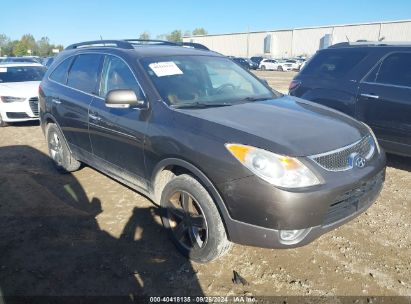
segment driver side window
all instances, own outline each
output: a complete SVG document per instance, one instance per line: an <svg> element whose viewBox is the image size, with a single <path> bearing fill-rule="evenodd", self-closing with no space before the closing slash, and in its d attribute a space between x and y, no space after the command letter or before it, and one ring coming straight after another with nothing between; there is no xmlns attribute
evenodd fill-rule
<svg viewBox="0 0 411 304"><path fill-rule="evenodd" d="M107 55L105 58L103 66L99 92L101 97L105 98L108 92L112 90L123 89L129 89L133 90L136 94L138 98L142 98L143 95L139 86L133 74L130 69L124 61L118 57Z"/></svg>

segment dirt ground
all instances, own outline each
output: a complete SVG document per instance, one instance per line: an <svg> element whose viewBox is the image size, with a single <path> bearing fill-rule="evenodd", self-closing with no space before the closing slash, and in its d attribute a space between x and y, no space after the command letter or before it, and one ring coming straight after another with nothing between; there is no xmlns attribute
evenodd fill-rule
<svg viewBox="0 0 411 304"><path fill-rule="evenodd" d="M54 170L48 157L45 140L37 123L24 123L0 129L0 295L129 295L133 294L178 296L185 295L238 295L261 296L271 295L296 296L411 296L411 158L389 156L385 186L377 202L358 218L302 248L283 250L272 250L235 245L229 254L208 265L191 263L182 258L169 241L162 228L157 209L148 199L87 166L72 174L61 175ZM266 78L273 87L285 92L293 73L283 72L255 72L261 77ZM232 283L234 269L249 283L245 285Z"/></svg>

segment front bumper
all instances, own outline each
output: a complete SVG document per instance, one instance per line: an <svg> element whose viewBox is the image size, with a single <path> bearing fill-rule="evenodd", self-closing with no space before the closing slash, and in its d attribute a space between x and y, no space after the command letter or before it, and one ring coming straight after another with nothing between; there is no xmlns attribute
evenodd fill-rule
<svg viewBox="0 0 411 304"><path fill-rule="evenodd" d="M340 226L356 217L368 208L377 198L382 188L385 177L385 156L383 152L368 167L348 173L338 175L333 172L328 174L334 175L334 180L328 178L325 184L317 188L292 192L278 189L266 183L257 177L252 176L220 185L220 191L230 214L230 220L225 219L229 237L232 242L246 245L270 248L289 248L302 246L311 242L323 234ZM285 241L280 236L281 230L300 230L301 234L294 239Z"/></svg>
<svg viewBox="0 0 411 304"><path fill-rule="evenodd" d="M32 97L20 102L4 103L0 101L0 112L2 119L6 122L15 122L33 120L38 120L39 113L38 102L38 97Z"/></svg>

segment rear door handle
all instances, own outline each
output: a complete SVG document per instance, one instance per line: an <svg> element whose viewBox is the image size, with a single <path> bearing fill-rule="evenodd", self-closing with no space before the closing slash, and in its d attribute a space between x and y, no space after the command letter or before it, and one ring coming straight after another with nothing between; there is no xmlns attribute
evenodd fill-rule
<svg viewBox="0 0 411 304"><path fill-rule="evenodd" d="M96 114L91 114L90 112L89 117L90 119L95 121L99 121L102 119Z"/></svg>
<svg viewBox="0 0 411 304"><path fill-rule="evenodd" d="M379 99L379 96L378 95L370 94L361 94L362 97L364 97L372 99Z"/></svg>
<svg viewBox="0 0 411 304"><path fill-rule="evenodd" d="M52 97L51 101L56 104L61 104L61 102L59 98L60 97Z"/></svg>

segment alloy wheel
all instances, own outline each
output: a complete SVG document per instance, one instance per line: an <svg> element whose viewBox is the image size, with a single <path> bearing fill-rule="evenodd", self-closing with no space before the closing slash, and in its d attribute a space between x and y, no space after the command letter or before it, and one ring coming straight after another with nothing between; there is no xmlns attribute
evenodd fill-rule
<svg viewBox="0 0 411 304"><path fill-rule="evenodd" d="M202 248L206 245L208 238L208 228L204 213L199 204L188 192L182 191L177 191L167 200L167 218L171 231L173 235L180 245L189 250L198 249Z"/></svg>
<svg viewBox="0 0 411 304"><path fill-rule="evenodd" d="M61 141L57 133L56 132L52 132L50 135L49 143L50 155L55 162L59 165L62 165L63 157L63 149Z"/></svg>

